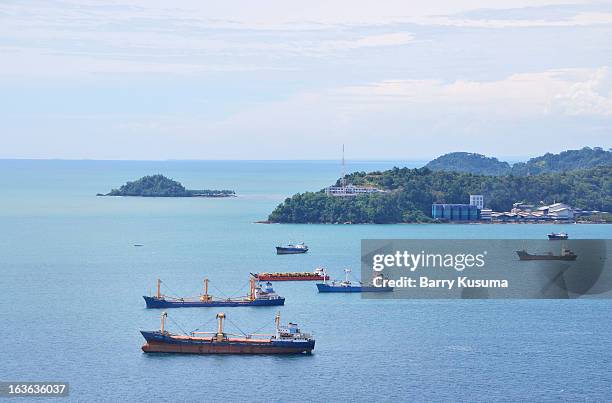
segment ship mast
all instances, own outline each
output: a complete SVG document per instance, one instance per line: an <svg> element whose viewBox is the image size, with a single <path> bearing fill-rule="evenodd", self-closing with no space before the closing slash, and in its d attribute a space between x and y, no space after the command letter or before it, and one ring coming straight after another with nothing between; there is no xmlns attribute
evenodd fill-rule
<svg viewBox="0 0 612 403"><path fill-rule="evenodd" d="M255 280L251 275L250 280L250 292L249 299L252 301L256 300L255 299Z"/></svg>
<svg viewBox="0 0 612 403"><path fill-rule="evenodd" d="M344 194L346 191L346 181L345 177L346 173L345 168L345 162L344 147L344 143L342 146L342 162L341 183L342 193Z"/></svg>
<svg viewBox="0 0 612 403"><path fill-rule="evenodd" d="M223 319L225 318L225 314L223 312L216 314L216 318L218 319L218 331L216 335L217 342L218 341L222 341L224 336L223 331Z"/></svg>
<svg viewBox="0 0 612 403"><path fill-rule="evenodd" d="M208 301L211 299L208 293L208 289L209 279L206 277L204 280L204 293L201 297L200 300L203 301Z"/></svg>
<svg viewBox="0 0 612 403"><path fill-rule="evenodd" d="M345 274L345 282L348 283L349 283L349 274L351 271L351 269L349 268L345 269L344 268Z"/></svg>
<svg viewBox="0 0 612 403"><path fill-rule="evenodd" d="M167 316L167 312L163 312L161 315L161 334L163 335L165 332L165 319Z"/></svg>
<svg viewBox="0 0 612 403"><path fill-rule="evenodd" d="M157 282L157 297L158 299L161 298L161 294L160 289L161 285L161 281L158 277Z"/></svg>

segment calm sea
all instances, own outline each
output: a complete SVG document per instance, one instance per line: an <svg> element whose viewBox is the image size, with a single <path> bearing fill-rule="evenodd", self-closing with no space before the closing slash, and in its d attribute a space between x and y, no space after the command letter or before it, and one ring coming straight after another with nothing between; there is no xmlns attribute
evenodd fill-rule
<svg viewBox="0 0 612 403"><path fill-rule="evenodd" d="M611 238L612 225L256 225L283 199L298 191L317 190L335 181L340 171L338 162L234 162L0 161L0 324L2 335L0 380L69 381L71 401L226 401L447 400L562 400L599 401L612 399L612 302L605 300L508 301L492 300L436 301L362 300L359 295L318 295L314 283L277 283L274 288L288 300L280 310L284 321L294 321L315 334L317 343L314 355L285 357L144 355L139 329L158 329L160 310L146 310L141 296L153 290L157 276L166 282L168 294L197 295L204 276L210 277L213 294L224 295L244 294L249 272L310 270L325 265L334 277L340 277L345 266L358 271L361 238L541 238L552 230L565 230L574 238ZM144 175L157 173L167 175L194 189L233 188L240 197L229 199L100 198L94 195ZM226 308L227 317L243 331L271 331L276 308ZM171 330L192 330L214 317L217 309L171 309ZM276 256L273 248L278 243L304 240L312 251L301 256ZM417 162L352 162L347 170L370 170L423 165Z"/></svg>

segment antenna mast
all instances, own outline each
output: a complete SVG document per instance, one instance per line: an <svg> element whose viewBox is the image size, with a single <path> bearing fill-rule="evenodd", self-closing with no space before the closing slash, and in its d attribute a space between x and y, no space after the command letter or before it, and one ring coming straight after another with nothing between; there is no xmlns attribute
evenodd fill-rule
<svg viewBox="0 0 612 403"><path fill-rule="evenodd" d="M342 174L341 181L342 192L345 193L346 182L345 175L346 175L345 170L345 153L344 144L342 144L342 171L341 176Z"/></svg>

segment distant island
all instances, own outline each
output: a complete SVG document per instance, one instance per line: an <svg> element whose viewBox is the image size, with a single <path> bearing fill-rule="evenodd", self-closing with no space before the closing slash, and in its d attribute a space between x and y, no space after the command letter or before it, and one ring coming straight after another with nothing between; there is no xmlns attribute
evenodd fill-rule
<svg viewBox="0 0 612 403"><path fill-rule="evenodd" d="M462 152L454 152L443 155L429 162L425 167L435 171L449 171L498 176L503 175L526 176L544 173L563 172L581 169L588 169L603 166L612 166L612 151L597 147L593 148L585 147L579 150L570 150L555 154L550 153L531 159L526 162L521 162L511 165L507 162L500 161L496 158L474 153Z"/></svg>
<svg viewBox="0 0 612 403"><path fill-rule="evenodd" d="M370 172L354 172L344 177L344 182L364 192L347 197L336 196L325 190L295 194L277 206L269 216L267 222L274 223L399 223L432 222L432 203L462 204L468 201L471 194L484 196L485 207L500 212L510 211L516 202L529 203L538 206L561 201L578 209L606 212L612 211L612 163L610 151L586 148L581 150L567 151L556 155L548 154L518 165L523 173L539 167L540 173L515 175L510 172L499 174L503 165L496 159L481 158L469 153L452 153L453 158L445 161L456 163L459 159L472 163L471 167L489 164L488 174L480 174L455 170L434 170L427 166L414 169L396 167L390 170ZM334 186L339 186L342 180L338 180ZM378 190L368 193L369 188ZM466 168L460 164L456 168ZM609 213L605 219L610 220Z"/></svg>
<svg viewBox="0 0 612 403"><path fill-rule="evenodd" d="M168 178L162 175L158 174L157 175L145 176L133 182L129 182L117 189L113 189L108 193L104 194L98 193L97 196L128 196L151 197L232 197L236 196L234 190L188 190L179 182Z"/></svg>

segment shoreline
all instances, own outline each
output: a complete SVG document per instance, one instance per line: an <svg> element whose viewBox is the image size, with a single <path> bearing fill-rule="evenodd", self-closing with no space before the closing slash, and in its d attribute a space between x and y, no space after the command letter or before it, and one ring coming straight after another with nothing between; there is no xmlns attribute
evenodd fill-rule
<svg viewBox="0 0 612 403"><path fill-rule="evenodd" d="M154 198L226 198L239 197L235 194L219 195L207 195L199 194L186 196L170 195L166 196L158 195L120 195L100 194L96 194L96 197L131 197Z"/></svg>
<svg viewBox="0 0 612 403"><path fill-rule="evenodd" d="M319 223L302 223L280 222L274 222L266 220L252 222L255 224L275 224L314 225L437 225L441 224L464 225L540 225L547 225L545 224L562 225L564 224L569 225L591 225L595 224L599 225L612 224L607 222L429 222L431 223L423 222L417 222L407 223L403 222L391 223L332 223L325 222Z"/></svg>

